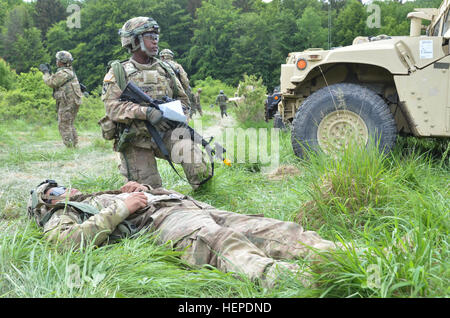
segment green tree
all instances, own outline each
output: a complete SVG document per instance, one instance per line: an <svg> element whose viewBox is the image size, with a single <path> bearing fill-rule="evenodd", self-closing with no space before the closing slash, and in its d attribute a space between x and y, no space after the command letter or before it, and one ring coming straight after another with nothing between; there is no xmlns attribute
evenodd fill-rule
<svg viewBox="0 0 450 318"><path fill-rule="evenodd" d="M231 51L232 55L227 67L233 71L234 76L227 81L236 84L244 74L255 75L262 77L267 85L272 86L277 86L279 82L279 73L280 65L283 61L285 57L280 53L278 33L274 32L271 19L264 19L264 14L260 13L249 12L241 15L236 30L240 36L233 39L231 46Z"/></svg>
<svg viewBox="0 0 450 318"><path fill-rule="evenodd" d="M40 32L44 37L49 28L54 24L61 20L65 19L66 15L66 10L62 4L59 0L37 0L35 4L34 16L35 26L42 31Z"/></svg>
<svg viewBox="0 0 450 318"><path fill-rule="evenodd" d="M209 0L203 2L202 7L197 10L197 14L196 27L192 41L192 46L189 52L189 56L187 66L196 74L191 78L196 79L201 79L210 76L228 83L232 82L236 75L232 68L230 68L229 62L232 56L230 45L234 39L243 35L236 32L236 24L239 23L239 16L238 11L232 4L232 0Z"/></svg>
<svg viewBox="0 0 450 318"><path fill-rule="evenodd" d="M251 121L257 122L264 120L264 101L266 98L267 90L263 83L262 78L258 77L254 75L244 75L243 80L239 82L238 95L245 97L243 104L238 107L235 111L237 121L241 123L245 123Z"/></svg>
<svg viewBox="0 0 450 318"><path fill-rule="evenodd" d="M365 31L366 23L367 16L366 9L362 3L356 0L348 0L344 8L340 11L334 24L333 31L333 46L340 46L351 45L355 37L362 35L364 35Z"/></svg>
<svg viewBox="0 0 450 318"><path fill-rule="evenodd" d="M14 7L10 10L4 26L3 33L2 31L1 41L3 45L0 55L4 57L8 61L12 64L15 57L12 51L12 47L17 40L19 36L23 35L25 29L32 27L33 23L32 17L30 15L28 6L26 4L22 4Z"/></svg>
<svg viewBox="0 0 450 318"><path fill-rule="evenodd" d="M301 49L314 48L327 48L327 38L328 34L327 29L322 27L321 16L318 14L316 9L308 6L305 10L301 18L297 20L298 32L295 36L298 45L296 49L301 48Z"/></svg>
<svg viewBox="0 0 450 318"><path fill-rule="evenodd" d="M0 28L4 25L8 11L6 10L8 9L7 5L4 1L0 1Z"/></svg>
<svg viewBox="0 0 450 318"><path fill-rule="evenodd" d="M237 8L241 10L241 12L251 12L255 10L255 6L257 1L260 1L258 0L234 0L233 3L233 5Z"/></svg>
<svg viewBox="0 0 450 318"><path fill-rule="evenodd" d="M10 67L7 62L0 58L0 87L2 87L8 90L12 88L16 79L16 74L10 68Z"/></svg>
<svg viewBox="0 0 450 318"><path fill-rule="evenodd" d="M102 84L102 80L106 72L108 62L115 59L126 59L129 55L126 50L122 49L118 32L125 22L131 18L138 16L150 16L156 19L161 28L160 47L169 47L177 54L177 58L182 58L189 48L189 40L192 35L192 18L186 10L187 0L169 0L165 1L149 0L131 0L124 2L116 0L87 0L81 3L81 28L67 29L62 21L50 28L47 34L47 46L51 52L62 49L68 50L74 55L74 66L80 79L92 90Z"/></svg>
<svg viewBox="0 0 450 318"><path fill-rule="evenodd" d="M196 11L202 4L202 0L187 0L186 8L189 13L193 19L196 15Z"/></svg>
<svg viewBox="0 0 450 318"><path fill-rule="evenodd" d="M76 29L69 29L67 26L66 21L61 21L53 25L49 30L48 30L45 43L46 45L47 51L50 55L52 64L55 64L56 60L55 56L56 52L63 50L71 52L77 45L77 41L75 41L73 33L76 32Z"/></svg>
<svg viewBox="0 0 450 318"><path fill-rule="evenodd" d="M48 54L44 48L41 39L41 33L39 29L32 27L33 28L25 29L23 35L19 36L16 42L12 45L11 52L15 58L11 60L11 65L15 68L18 73L25 72L29 71L30 68L34 66L36 67L40 64L45 62L49 60L50 58Z"/></svg>
<svg viewBox="0 0 450 318"><path fill-rule="evenodd" d="M153 9L153 13L152 17L157 21L161 29L161 35L160 48L170 48L175 54L175 59L182 64L185 64L185 59L190 47L190 40L193 35L193 19L186 9L188 1L184 0L171 0L161 1L153 0L150 5Z"/></svg>

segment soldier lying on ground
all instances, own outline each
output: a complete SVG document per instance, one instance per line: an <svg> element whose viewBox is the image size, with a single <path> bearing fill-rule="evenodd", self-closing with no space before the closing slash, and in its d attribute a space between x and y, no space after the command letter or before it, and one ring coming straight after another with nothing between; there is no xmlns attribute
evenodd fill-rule
<svg viewBox="0 0 450 318"><path fill-rule="evenodd" d="M337 248L333 242L322 239L316 232L306 231L297 223L287 222L261 216L240 214L216 209L212 206L176 192L160 188L155 189L135 182L129 182L116 191L109 191L83 195L80 191L59 186L54 180L47 180L32 191L28 206L28 212L43 230L46 239L64 247L77 246L91 243L98 246L110 243L120 238L135 234L139 231L153 233L157 243L164 244L170 241L174 249L184 252L181 257L192 265L210 264L222 271L244 274L253 281L261 280L264 286L272 287L280 271L288 270L295 274L305 286L309 286L308 274L301 271L297 264L281 261L281 259L305 258L313 255L312 249L323 251Z"/></svg>

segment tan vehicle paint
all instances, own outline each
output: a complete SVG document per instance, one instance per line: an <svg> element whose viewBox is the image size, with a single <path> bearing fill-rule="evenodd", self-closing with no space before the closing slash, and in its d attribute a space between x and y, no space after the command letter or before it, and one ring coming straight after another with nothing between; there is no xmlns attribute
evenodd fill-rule
<svg viewBox="0 0 450 318"><path fill-rule="evenodd" d="M385 100L394 116L398 132L406 135L446 137L450 137L450 98L449 94L450 82L450 57L449 52L450 24L450 0L444 0L439 9L417 9L407 15L411 22L410 36L381 36L376 40L365 37L356 37L352 45L331 50L315 49L289 53L285 64L281 64L281 74L280 81L282 100L278 109L284 122L293 122L296 112L302 112L301 106L304 100L313 93L324 87L338 83L352 82L370 88ZM432 21L427 29L427 35L421 35L423 19ZM301 59L307 66L302 70L296 66Z"/></svg>

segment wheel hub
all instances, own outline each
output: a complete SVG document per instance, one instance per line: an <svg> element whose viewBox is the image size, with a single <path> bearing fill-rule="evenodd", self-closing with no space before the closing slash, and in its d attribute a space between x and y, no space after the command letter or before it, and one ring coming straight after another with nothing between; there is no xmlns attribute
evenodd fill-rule
<svg viewBox="0 0 450 318"><path fill-rule="evenodd" d="M323 118L318 127L317 138L319 145L324 152L328 153L333 150L337 150L344 149L353 139L358 144L366 145L368 140L368 129L362 118L357 114L348 110L336 110Z"/></svg>

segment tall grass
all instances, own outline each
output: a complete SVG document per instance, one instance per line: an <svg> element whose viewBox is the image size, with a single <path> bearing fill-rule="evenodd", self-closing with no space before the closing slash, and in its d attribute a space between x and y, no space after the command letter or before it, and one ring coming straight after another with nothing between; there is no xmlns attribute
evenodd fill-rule
<svg viewBox="0 0 450 318"><path fill-rule="evenodd" d="M335 237L344 245L344 250L325 257L325 261L317 265L317 281L324 287L321 296L346 297L425 297L448 296L448 239L450 202L449 197L450 192L448 168L442 168L428 157L422 156L383 155L373 147L365 148L356 146L349 149L336 158L311 154L308 168L312 186L309 192L312 200L303 205L300 214L302 221L315 227L321 227L322 232L335 233Z"/></svg>
<svg viewBox="0 0 450 318"><path fill-rule="evenodd" d="M49 150L47 146L61 141L55 125L39 133L20 122L0 127L1 132L8 132L14 127L23 140L13 142L1 134L3 163L0 178L0 297L449 297L448 239L450 202L450 170L447 160L436 155L437 151L403 140L408 147L396 147L391 155L383 155L371 148L351 148L338 158L312 153L308 161L300 160L293 155L289 133L280 132L280 164L296 167L301 173L271 180L261 165L245 163L228 166L216 163L216 174L209 186L194 192L187 183L176 175L165 161L159 160L158 165L165 187L184 193L221 209L248 214L261 214L282 220L299 222L307 230L315 230L321 237L342 243L343 249L322 256L324 261L311 263L305 260L294 260L300 264L310 265L317 286L305 289L294 276L281 277L277 288L269 290L245 279L222 273L209 266L194 268L186 264L167 246L158 246L149 234L99 248L86 247L82 250L59 251L44 240L38 228L25 217L29 190L48 176L85 192L118 189L123 181L109 143L96 139L98 131L87 128L80 130L80 136L89 140L76 150Z"/></svg>

